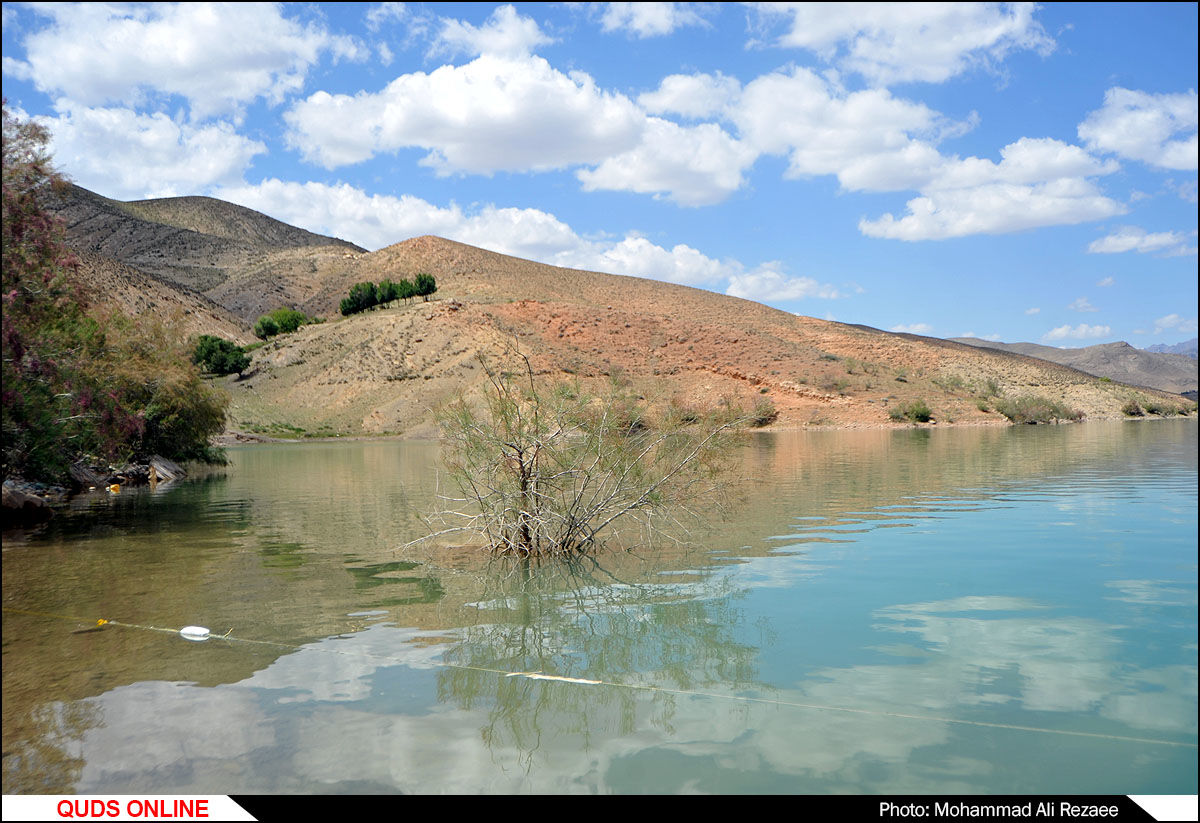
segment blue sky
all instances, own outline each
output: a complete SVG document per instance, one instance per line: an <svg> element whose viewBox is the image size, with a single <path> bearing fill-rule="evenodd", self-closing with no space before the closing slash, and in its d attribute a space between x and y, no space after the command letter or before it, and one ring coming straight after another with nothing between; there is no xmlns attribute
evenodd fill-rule
<svg viewBox="0 0 1200 823"><path fill-rule="evenodd" d="M58 166L82 186L118 200L203 193L240 203L296 225L375 248L428 233L554 264L663 279L753 299L799 314L944 337L964 335L1074 347L1124 339L1138 346L1193 338L1197 327L1197 4L731 4L675 3L457 4L3 4L3 87L10 107L48 125Z"/></svg>

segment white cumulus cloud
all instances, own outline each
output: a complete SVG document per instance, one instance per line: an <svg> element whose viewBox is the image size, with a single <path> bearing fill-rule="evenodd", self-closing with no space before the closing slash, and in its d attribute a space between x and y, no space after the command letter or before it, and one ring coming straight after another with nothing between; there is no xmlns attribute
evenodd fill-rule
<svg viewBox="0 0 1200 823"><path fill-rule="evenodd" d="M202 3L148 4L66 3L38 5L37 11L51 18L51 23L25 38L26 61L5 58L5 71L32 80L40 91L90 106L118 103L137 106L151 94L178 95L188 100L193 118L236 114L242 106L261 96L274 104L302 89L308 70L326 52L337 58L364 59L366 50L351 38L333 35L320 26L285 17L280 5L247 3L221 4Z"/></svg>
<svg viewBox="0 0 1200 823"><path fill-rule="evenodd" d="M677 114L690 118L701 118L722 114L741 94L741 84L735 79L718 72L714 74L670 75L662 79L657 90L639 95L638 102L645 110L653 114Z"/></svg>
<svg viewBox="0 0 1200 823"><path fill-rule="evenodd" d="M1197 320L1195 317L1188 319L1176 313L1172 313L1154 320L1154 334L1161 334L1163 331L1172 330L1179 333L1195 333L1197 329Z"/></svg>
<svg viewBox="0 0 1200 823"><path fill-rule="evenodd" d="M495 9L486 22L478 27L463 21L443 18L441 30L433 46L433 53L462 54L473 56L485 54L512 57L519 57L529 54L538 46L554 42L554 39L543 33L534 19L520 16L512 5L505 5Z"/></svg>
<svg viewBox="0 0 1200 823"><path fill-rule="evenodd" d="M401 75L377 93L361 92L353 96L320 91L295 104L284 116L290 127L287 141L307 159L329 168L360 162L380 153L413 147L429 150L422 162L445 174L460 172L488 174L498 171L539 171L598 162L636 147L645 124L645 115L625 96L600 90L591 77L582 72L560 73L542 58L483 55L462 66L445 65L429 73L419 72Z"/></svg>
<svg viewBox="0 0 1200 823"><path fill-rule="evenodd" d="M1198 97L1194 90L1177 94L1155 94L1115 87L1106 92L1103 106L1089 114L1078 128L1079 137L1094 151L1107 152L1162 168L1178 170L1197 170Z"/></svg>
<svg viewBox="0 0 1200 823"><path fill-rule="evenodd" d="M377 249L418 235L433 234L507 253L543 258L577 246L581 240L568 226L547 213L536 209L507 209L488 206L469 213L457 205L441 207L414 196L370 195L348 184L331 185L315 182L301 183L269 179L257 184L224 188L217 193L218 197L261 211L285 222L313 231L343 238L370 249Z"/></svg>
<svg viewBox="0 0 1200 823"><path fill-rule="evenodd" d="M860 221L860 230L867 236L898 239L906 241L935 240L979 234L1000 234L1053 225L1070 225L1112 216L1125 210L1120 204L1107 197L1089 180L1065 178L1034 185L997 183L973 188L933 191L907 202L908 214L899 219L888 213L877 219Z"/></svg>
<svg viewBox="0 0 1200 823"><path fill-rule="evenodd" d="M1093 306L1086 297L1079 297L1067 306L1068 309L1080 312L1096 312L1100 310L1097 307Z"/></svg>
<svg viewBox="0 0 1200 823"><path fill-rule="evenodd" d="M833 174L849 190L893 190L916 188L928 180L944 162L929 142L948 126L940 115L922 104L896 98L885 90L866 90L848 93L805 67L761 75L746 85L729 116L738 127L742 140L762 153L786 155L790 161L786 175L793 178Z"/></svg>
<svg viewBox="0 0 1200 823"><path fill-rule="evenodd" d="M686 26L707 25L699 4L682 2L604 2L600 19L603 30L607 32L624 31L639 38L645 38L670 34L677 29Z"/></svg>
<svg viewBox="0 0 1200 823"><path fill-rule="evenodd" d="M890 327L889 331L900 333L907 333L921 335L928 335L933 331L933 327L927 323L919 322L908 324L900 324Z"/></svg>
<svg viewBox="0 0 1200 823"><path fill-rule="evenodd" d="M1111 335L1110 326L1081 324L1072 327L1068 324L1053 329L1043 335L1042 339L1048 341L1070 339L1080 340L1101 338Z"/></svg>
<svg viewBox="0 0 1200 823"><path fill-rule="evenodd" d="M720 261L707 257L697 250L684 244L678 244L668 250L638 236L629 236L609 248L600 248L599 244L593 244L585 251L581 250L576 266L621 274L626 274L691 285L707 285L723 279L742 267L730 261Z"/></svg>
<svg viewBox="0 0 1200 823"><path fill-rule="evenodd" d="M1114 161L1101 162L1078 147L1048 138L1023 138L1001 149L999 164L985 158L947 159L920 191L923 196L907 201L908 214L898 219L889 213L875 220L861 220L860 229L865 235L910 241L948 238L977 234L999 234L1052 225L1069 225L1123 213L1126 207L1105 196L1090 178L1117 171Z"/></svg>
<svg viewBox="0 0 1200 823"><path fill-rule="evenodd" d="M726 293L733 296L760 302L814 298L835 299L842 296L835 287L829 284L823 284L809 277L789 277L780 270L782 263L772 262L763 265L752 271L731 276Z"/></svg>
<svg viewBox="0 0 1200 823"><path fill-rule="evenodd" d="M744 172L757 159L757 152L729 135L716 124L708 123L687 127L652 116L647 122L641 143L631 150L604 160L593 169L580 170L577 174L585 191L604 189L662 194L683 205L694 206L709 205L722 201L744 184Z"/></svg>
<svg viewBox="0 0 1200 823"><path fill-rule="evenodd" d="M754 5L765 18L790 17L790 30L775 42L780 46L806 49L843 70L858 73L876 85L915 81L939 83L975 67L993 68L1011 52L1027 49L1047 55L1055 44L1034 17L1035 5L1025 3L759 3Z"/></svg>
<svg viewBox="0 0 1200 823"><path fill-rule="evenodd" d="M52 133L51 150L57 164L79 185L117 199L130 199L191 195L215 185L237 185L256 155L268 152L264 144L237 134L230 123L214 122L200 126L178 122L163 114L141 114L125 108L89 108L60 101L60 114L52 118L37 118Z"/></svg>
<svg viewBox="0 0 1200 823"><path fill-rule="evenodd" d="M1122 253L1130 251L1149 253L1160 252L1170 256L1196 253L1196 247L1187 248L1188 235L1181 232L1162 232L1150 233L1139 227L1133 226L1126 226L1109 235L1090 243L1087 249L1088 253Z"/></svg>

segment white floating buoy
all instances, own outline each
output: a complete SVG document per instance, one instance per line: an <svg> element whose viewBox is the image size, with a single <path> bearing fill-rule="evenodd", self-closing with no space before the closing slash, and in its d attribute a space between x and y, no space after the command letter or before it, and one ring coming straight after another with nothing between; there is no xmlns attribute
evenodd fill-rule
<svg viewBox="0 0 1200 823"><path fill-rule="evenodd" d="M185 639L192 641L203 641L209 638L211 632L208 628L197 626L186 626L179 631L180 635Z"/></svg>

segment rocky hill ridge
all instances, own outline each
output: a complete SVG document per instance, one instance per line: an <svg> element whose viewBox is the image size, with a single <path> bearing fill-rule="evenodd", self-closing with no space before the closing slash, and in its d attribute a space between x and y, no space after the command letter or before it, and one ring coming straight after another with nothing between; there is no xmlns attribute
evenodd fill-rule
<svg viewBox="0 0 1200 823"><path fill-rule="evenodd" d="M1193 392L1197 390L1198 380L1197 360L1181 354L1156 353L1134 347L1122 341L1073 349L1066 349L1030 343L1000 343L973 338L951 338L952 340L970 345L1013 352L1073 367L1086 373L1132 385L1149 387L1174 393Z"/></svg>
<svg viewBox="0 0 1200 823"><path fill-rule="evenodd" d="M917 402L929 405L936 423L1002 424L1008 421L996 411L999 400L1041 396L1094 417L1122 417L1121 406L1135 397L1159 405L1170 398L1099 380L1072 368L1003 351L803 317L730 296L654 280L560 268L430 236L412 238L370 253L342 241L293 229L256 212L203 197L119 203L76 187L59 205L72 246L92 257L94 271L112 292L146 289L131 270L167 287L141 308L166 318L183 311L211 332L243 339L257 315L284 305L330 321L275 339L257 351L246 379L229 382L234 427L267 434L431 434L433 410L452 397L475 391L483 380L479 357L495 362L515 344L551 379L597 384L617 381L652 404L702 408L727 399L781 426L894 426L898 410ZM337 305L353 283L414 276L422 271L435 275L439 288L435 298L341 318ZM242 338L229 331L240 323Z"/></svg>

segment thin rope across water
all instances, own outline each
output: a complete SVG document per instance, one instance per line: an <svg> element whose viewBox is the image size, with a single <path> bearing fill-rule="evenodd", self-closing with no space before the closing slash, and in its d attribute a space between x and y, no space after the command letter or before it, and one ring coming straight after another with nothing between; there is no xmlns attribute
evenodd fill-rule
<svg viewBox="0 0 1200 823"><path fill-rule="evenodd" d="M1198 743L1102 733L963 719L793 701L780 699L682 689L644 684L625 683L546 674L541 672L514 672L496 668L459 664L442 661L429 661L433 666L494 674L506 677L520 677L532 680L551 681L590 686L597 686L782 707L853 714L1065 736L1197 749ZM379 654L233 636L231 628L225 635L210 635L209 640L274 647L291 651L307 650L375 660L400 665L406 663L402 659ZM178 635L182 630L100 618L95 620L73 616L4 607L4 612L72 621L91 625L83 631L94 631L109 626Z"/></svg>

